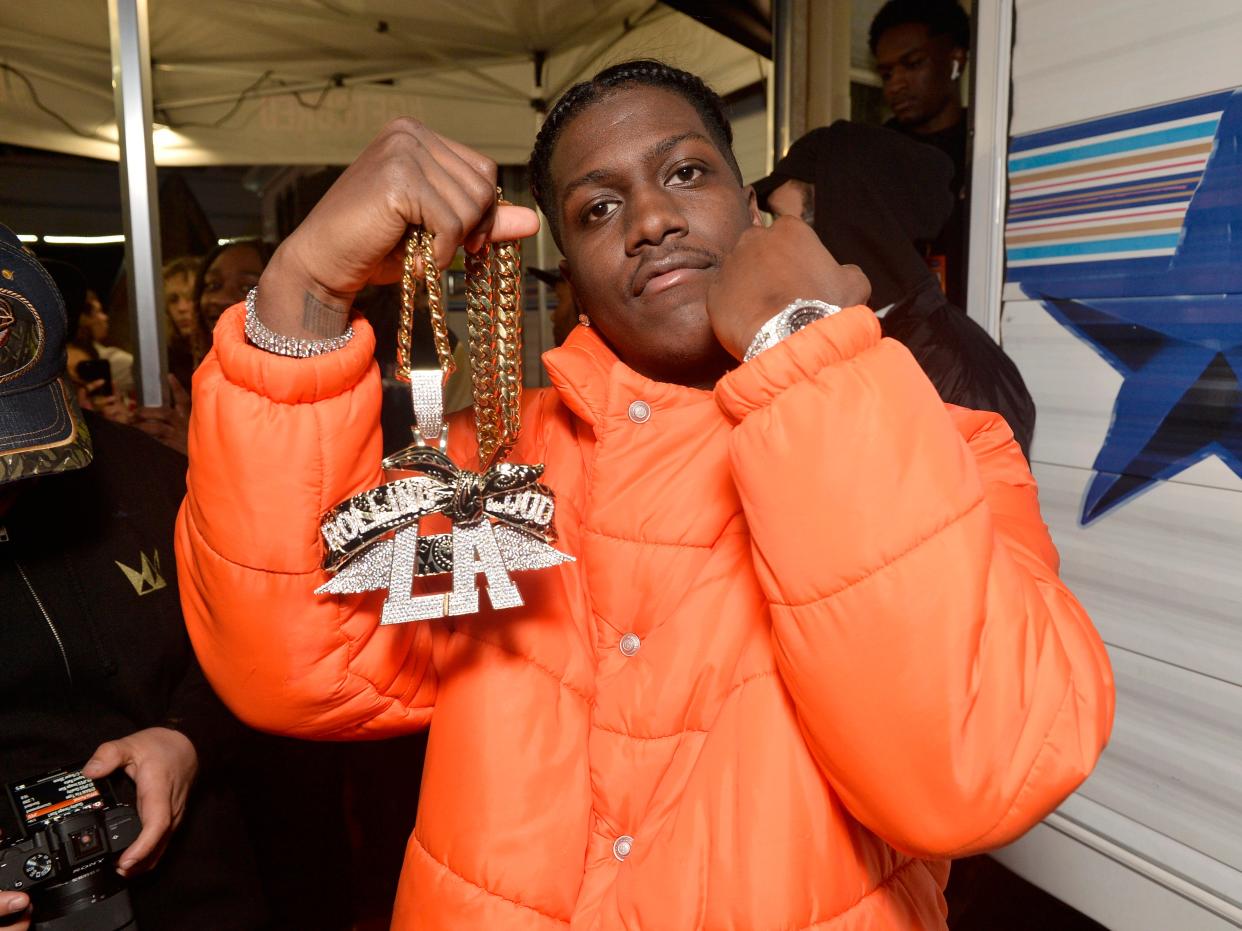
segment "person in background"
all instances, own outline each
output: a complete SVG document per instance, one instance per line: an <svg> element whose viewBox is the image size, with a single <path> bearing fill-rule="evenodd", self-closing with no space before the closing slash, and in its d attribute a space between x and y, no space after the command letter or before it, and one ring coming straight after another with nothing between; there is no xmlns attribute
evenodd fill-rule
<svg viewBox="0 0 1242 931"><path fill-rule="evenodd" d="M553 330L554 346L562 345L579 322L579 312L572 287L559 270L547 270L535 267L531 267L526 270L537 279L554 290L554 300L551 310Z"/></svg>
<svg viewBox="0 0 1242 931"><path fill-rule="evenodd" d="M194 298L205 331L210 335L225 309L245 299L246 294L256 285L272 253L272 247L264 241L255 238L229 240L220 244L205 257L196 286Z"/></svg>
<svg viewBox="0 0 1242 931"><path fill-rule="evenodd" d="M193 298L195 323L190 333L190 356L193 364L188 375L183 359L174 357L170 344L168 403L162 406L143 406L136 411L135 426L171 448L183 453L187 451L188 420L191 401L189 390L190 376L210 347L215 324L223 310L244 298L249 289L254 287L271 253L271 247L260 239L238 239L222 243L210 252L201 264L201 271L195 283Z"/></svg>
<svg viewBox="0 0 1242 931"><path fill-rule="evenodd" d="M895 116L885 125L942 150L954 163L950 188L956 200L942 230L925 245L927 257L938 273L949 301L959 307L966 307L969 124L967 109L963 106L961 80L968 60L971 30L968 16L955 0L891 0L880 9L871 23L869 37L885 99Z"/></svg>
<svg viewBox="0 0 1242 931"><path fill-rule="evenodd" d="M814 130L795 142L771 174L753 185L761 208L779 216L794 216L809 223L830 253L840 261L858 264L872 282L872 303L882 315L882 332L908 348L945 402L972 409L998 412L1005 419L1029 461L1035 423L1035 405L1015 364L980 326L946 298L935 275L922 258L916 245L941 227L954 202L946 184L953 166L936 149L884 128L840 121Z"/></svg>
<svg viewBox="0 0 1242 931"><path fill-rule="evenodd" d="M86 311L80 322L79 341L82 337L81 327L87 327L99 357L107 361L110 369L115 393L122 398L129 399L133 397L135 386L133 375L133 367L134 357L130 352L107 343L109 331L109 317L97 293L92 288L86 291Z"/></svg>
<svg viewBox="0 0 1242 931"><path fill-rule="evenodd" d="M69 320L54 281L8 229L0 227L0 641L0 786L59 769L80 768L89 779L125 773L135 782L142 833L118 859L87 880L111 904L127 883L139 928L248 930L265 927L266 920L251 847L242 829L233 781L222 777L231 747L244 730L215 697L195 660L182 622L172 544L173 518L184 491L185 460L130 429L78 409L64 377ZM0 928L26 928L32 918L29 895L0 891ZM32 919L48 918L54 898L38 890Z"/></svg>
<svg viewBox="0 0 1242 931"><path fill-rule="evenodd" d="M198 257L184 256L165 263L163 270L163 279L167 325L168 371L185 388L189 387L192 374L208 345L207 332L194 300L196 282L202 263Z"/></svg>
<svg viewBox="0 0 1242 931"><path fill-rule="evenodd" d="M92 293L83 275L74 265L58 260L44 260L44 270L51 276L63 298L66 315L69 338L66 344L66 373L79 401L112 422L126 424L133 421L132 398L119 392L112 377L112 361L108 362L109 379L93 379L81 364L102 359L95 337L100 332L106 337L108 317L97 304L91 307L89 298Z"/></svg>
<svg viewBox="0 0 1242 931"><path fill-rule="evenodd" d="M91 359L106 359L110 371L113 394L127 405L132 399L134 385L132 372L133 356L124 350L105 344L109 331L109 317L97 295L78 268L64 261L49 260L44 264L63 295L69 324L69 373L76 378L78 363Z"/></svg>

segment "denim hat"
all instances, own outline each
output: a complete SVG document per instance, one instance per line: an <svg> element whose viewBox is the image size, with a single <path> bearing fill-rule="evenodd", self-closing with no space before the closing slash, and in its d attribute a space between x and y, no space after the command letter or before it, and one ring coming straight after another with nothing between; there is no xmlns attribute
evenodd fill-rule
<svg viewBox="0 0 1242 931"><path fill-rule="evenodd" d="M0 484L36 476L67 471L88 465L92 457L90 438L66 375L67 320L63 300L53 281L35 257L10 230L0 224Z"/></svg>

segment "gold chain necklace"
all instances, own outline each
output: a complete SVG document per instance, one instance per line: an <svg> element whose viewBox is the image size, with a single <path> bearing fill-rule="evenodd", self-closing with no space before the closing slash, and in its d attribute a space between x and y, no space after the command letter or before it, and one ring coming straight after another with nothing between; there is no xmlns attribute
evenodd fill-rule
<svg viewBox="0 0 1242 931"><path fill-rule="evenodd" d="M466 254L466 298L473 402L481 468L485 469L495 461L503 461L520 434L520 405L523 375L520 258L520 246L515 240L484 245L480 250ZM416 261L421 259L438 364L444 383L455 371L437 265L433 255L434 234L419 227L406 241L402 281L402 309L398 334L397 379L410 382L412 374L411 348L417 286Z"/></svg>
<svg viewBox="0 0 1242 931"><path fill-rule="evenodd" d="M414 443L384 460L384 468L408 475L344 501L322 517L321 530L326 549L324 568L335 574L316 593L342 595L388 589L380 623L391 624L478 612L477 575L486 575L489 600L494 610L522 606L524 602L509 572L551 567L573 559L554 548L554 493L538 481L545 467L505 462L519 435L522 380L520 288L520 248L517 242L499 242L467 254L467 326L480 472L459 469L446 455L447 429L443 414L443 387L455 369L438 270L433 253L434 233L419 227L406 241L402 281L402 309L398 333L397 378L410 383L415 416ZM438 365L434 370L412 367L412 335L417 285L416 264L421 260ZM412 594L416 578L452 573L453 591L439 594ZM419 535L419 521L430 514L443 514L452 522L452 533Z"/></svg>

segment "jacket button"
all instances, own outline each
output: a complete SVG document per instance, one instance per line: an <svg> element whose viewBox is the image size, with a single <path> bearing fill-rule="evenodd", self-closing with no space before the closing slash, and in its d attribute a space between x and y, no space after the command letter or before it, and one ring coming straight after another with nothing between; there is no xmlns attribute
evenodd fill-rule
<svg viewBox="0 0 1242 931"><path fill-rule="evenodd" d="M647 422L651 416L651 407L647 402L640 400L635 400L629 405L627 413L630 420L636 424L641 424Z"/></svg>
<svg viewBox="0 0 1242 931"><path fill-rule="evenodd" d="M614 841L613 848L614 857L619 861L623 861L628 857L631 852L633 844L633 838L627 834L619 837Z"/></svg>
<svg viewBox="0 0 1242 931"><path fill-rule="evenodd" d="M619 645L619 649L625 656L630 657L634 656L640 648L641 644L640 638L635 634L631 632L625 634L621 639Z"/></svg>

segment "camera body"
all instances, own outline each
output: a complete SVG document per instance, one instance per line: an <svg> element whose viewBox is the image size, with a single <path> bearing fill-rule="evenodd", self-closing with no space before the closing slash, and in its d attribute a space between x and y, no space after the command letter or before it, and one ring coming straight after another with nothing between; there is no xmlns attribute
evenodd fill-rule
<svg viewBox="0 0 1242 931"><path fill-rule="evenodd" d="M0 891L19 891L31 894L36 903L36 916L42 906L52 916L81 912L99 903L103 911L128 908L128 897L103 906L124 889L112 866L118 854L136 840L142 828L135 807L126 796L133 784L123 777L90 780L78 769L62 769L7 784L4 794L14 819L2 819L17 828L0 839Z"/></svg>

